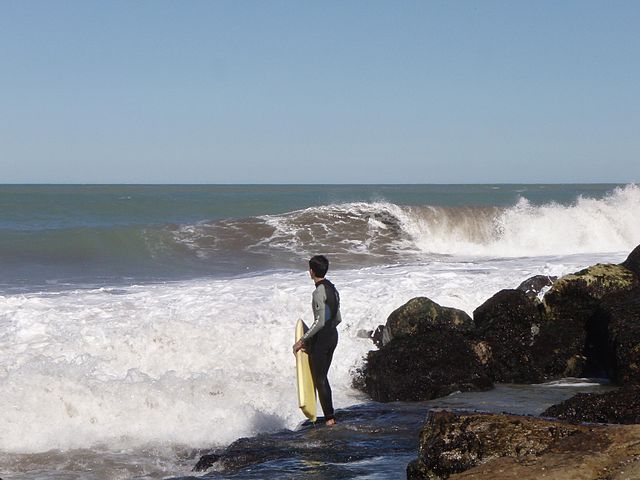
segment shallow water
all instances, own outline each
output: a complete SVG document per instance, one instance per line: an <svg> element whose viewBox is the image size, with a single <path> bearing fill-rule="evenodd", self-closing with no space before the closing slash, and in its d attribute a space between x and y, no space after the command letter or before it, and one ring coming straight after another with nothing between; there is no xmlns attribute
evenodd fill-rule
<svg viewBox="0 0 640 480"><path fill-rule="evenodd" d="M505 412L524 415L537 415L553 404L557 403L579 392L599 392L611 389L607 384L589 379L566 379L561 381L537 385L499 385L491 391L458 393L436 400L412 403L398 402L384 404L372 402L351 407L339 412L339 424L332 428L305 425L294 431L285 431L237 442L224 451L229 463L236 466L215 467L205 476L217 479L300 479L307 478L330 479L377 479L404 478L407 464L417 457L419 432L430 409L478 411L497 413ZM176 477L184 480L188 477Z"/></svg>
<svg viewBox="0 0 640 480"><path fill-rule="evenodd" d="M414 403L396 402L387 404L368 402L338 410L339 424L333 428L304 423L292 430L284 429L239 440L226 449L195 450L184 447L155 447L114 450L105 448L80 449L32 454L0 455L1 475L4 480L156 479L169 478L180 480L203 477L217 479L320 479L327 480L404 478L407 464L417 456L418 436L430 409L447 409L537 415L550 406L580 392L602 392L612 389L608 384L589 379L566 379L562 381L536 385L497 385L495 389L485 392L456 393L444 398ZM216 465L204 472L192 472L201 456L208 453L222 453L228 458L226 468Z"/></svg>

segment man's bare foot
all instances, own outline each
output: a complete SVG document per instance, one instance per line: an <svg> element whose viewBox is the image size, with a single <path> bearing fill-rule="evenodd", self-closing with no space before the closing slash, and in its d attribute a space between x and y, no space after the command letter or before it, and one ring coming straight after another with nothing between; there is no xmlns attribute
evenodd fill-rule
<svg viewBox="0 0 640 480"><path fill-rule="evenodd" d="M326 427L327 426L335 426L336 424L336 423L335 419L330 419L325 422Z"/></svg>

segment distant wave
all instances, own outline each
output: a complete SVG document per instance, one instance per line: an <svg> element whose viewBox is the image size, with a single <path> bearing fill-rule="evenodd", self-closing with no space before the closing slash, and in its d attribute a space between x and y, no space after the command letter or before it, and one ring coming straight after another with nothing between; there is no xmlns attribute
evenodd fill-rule
<svg viewBox="0 0 640 480"><path fill-rule="evenodd" d="M602 199L579 198L569 206L552 203L535 207L524 197L509 208L488 207L400 206L386 202L340 204L315 207L280 215L258 217L242 221L219 222L214 224L183 227L176 232L176 239L203 256L214 249L233 248L256 252L284 252L304 256L314 252L324 252L345 257L388 257L408 255L462 255L512 257L580 253L598 253L630 250L640 242L640 189L635 184L617 189Z"/></svg>
<svg viewBox="0 0 640 480"><path fill-rule="evenodd" d="M125 273L143 269L199 271L224 264L228 271L239 270L249 265L272 268L290 267L309 255L318 252L332 255L339 265L377 264L405 259L428 259L438 255L461 256L519 257L579 253L596 253L628 251L640 243L640 188L634 184L616 189L603 199L577 198L572 205L549 204L533 206L524 196L512 207L478 207L404 206L383 202L334 204L314 207L282 214L186 225L135 226L104 228L82 228L39 231L0 231L0 259L5 265L40 264L118 269Z"/></svg>

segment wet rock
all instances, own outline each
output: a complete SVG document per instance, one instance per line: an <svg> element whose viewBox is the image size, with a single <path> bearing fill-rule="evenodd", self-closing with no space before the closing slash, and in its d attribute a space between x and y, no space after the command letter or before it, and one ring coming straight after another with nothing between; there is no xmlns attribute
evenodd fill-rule
<svg viewBox="0 0 640 480"><path fill-rule="evenodd" d="M539 297L542 292L551 287L553 283L557 278L556 276L536 275L522 282L517 288L517 290L523 291L529 299L535 299Z"/></svg>
<svg viewBox="0 0 640 480"><path fill-rule="evenodd" d="M523 290L502 290L476 309L473 314L476 328L476 336L483 348L482 352L477 352L482 362L486 365L489 376L496 382L511 383L533 383L541 380L543 376L536 362L533 347L539 333L543 318L537 304Z"/></svg>
<svg viewBox="0 0 640 480"><path fill-rule="evenodd" d="M408 466L407 475L408 480L435 479L444 479L453 474L463 472L477 465L502 457L511 457L521 460L540 454L548 449L555 442L580 432L589 432L587 427L522 416L485 414L455 413L444 411L435 412L431 411L420 435L419 457Z"/></svg>
<svg viewBox="0 0 640 480"><path fill-rule="evenodd" d="M353 474L353 463L388 455L410 456L416 451L419 428L424 419L424 406L416 404L383 404L371 402L337 410L338 425L326 428L321 421L314 425L307 421L295 430L283 430L240 439L225 448L197 452L200 459L193 471L211 470L211 478L261 478L259 472L266 472L265 478L298 478L305 474L311 478L350 478Z"/></svg>
<svg viewBox="0 0 640 480"><path fill-rule="evenodd" d="M640 425L591 426L570 424L562 422L522 416L440 412L431 412L420 436L420 456L407 467L408 480L434 480L450 478L484 480L537 480L541 478L560 479L640 479Z"/></svg>
<svg viewBox="0 0 640 480"><path fill-rule="evenodd" d="M371 338L373 342L376 347L381 348L383 345L384 327L385 329L384 325L379 325L373 332L371 336Z"/></svg>
<svg viewBox="0 0 640 480"><path fill-rule="evenodd" d="M206 454L201 456L199 460L193 469L193 471L198 472L206 471L215 465L222 457L218 454Z"/></svg>
<svg viewBox="0 0 640 480"><path fill-rule="evenodd" d="M576 422L606 423L615 424L640 424L640 386L629 386L613 391L602 394L588 393L580 393L561 403L548 408L541 416L555 417L565 421Z"/></svg>
<svg viewBox="0 0 640 480"><path fill-rule="evenodd" d="M640 277L640 245L638 245L630 254L627 258L621 265L625 267L634 273L638 277Z"/></svg>
<svg viewBox="0 0 640 480"><path fill-rule="evenodd" d="M473 330L473 321L467 313L458 309L442 306L425 297L417 297L410 300L389 315L384 330L383 344L385 345L395 338L418 334L427 329L437 328L463 332Z"/></svg>
<svg viewBox="0 0 640 480"><path fill-rule="evenodd" d="M591 343L596 348L600 347L600 352L595 351L605 358L600 361L605 364L610 372L609 378L621 385L640 384L640 282L637 282L634 289L628 292L620 292L609 296L602 301L601 309L597 313L594 319L607 327L607 331L601 333L596 330Z"/></svg>
<svg viewBox="0 0 640 480"><path fill-rule="evenodd" d="M381 402L426 400L447 395L456 391L478 391L492 388L491 380L487 376L474 351L472 342L462 333L452 330L424 330L417 334L396 338L379 350L369 352L366 363L362 371L362 380L358 384L373 399Z"/></svg>
<svg viewBox="0 0 640 480"><path fill-rule="evenodd" d="M543 363L542 367L546 377L571 376L592 376L607 377L621 383L633 382L640 372L640 325L640 281L634 273L623 265L598 264L571 275L567 275L556 281L543 299L544 313L546 321L540 333L537 354Z"/></svg>
<svg viewBox="0 0 640 480"><path fill-rule="evenodd" d="M634 480L640 478L640 426L612 426L592 429L586 432L581 432L557 441L541 454L523 458L509 457L501 457L482 464L455 476L459 480L465 479L470 480L538 480L542 478L562 480Z"/></svg>

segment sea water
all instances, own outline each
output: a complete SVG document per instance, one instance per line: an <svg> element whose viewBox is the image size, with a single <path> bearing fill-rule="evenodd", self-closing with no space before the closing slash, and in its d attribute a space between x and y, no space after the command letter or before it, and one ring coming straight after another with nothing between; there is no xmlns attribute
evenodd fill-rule
<svg viewBox="0 0 640 480"><path fill-rule="evenodd" d="M384 323L392 311L415 296L426 296L439 303L470 313L500 289L513 288L533 274L562 275L596 263L620 263L640 241L640 189L634 185L585 185L232 186L0 186L0 405L0 478L155 478L189 476L197 449L221 448L242 437L297 428L303 419L296 404L294 358L291 352L295 319L311 320L310 300L312 288L305 261L315 253L325 253L332 263L329 277L341 291L343 322L330 376L336 406L341 410L368 402L365 396L352 388L352 379L372 345L365 333ZM494 406L506 401L514 411L522 401L503 390L489 394ZM463 406L481 408L488 400L479 395L461 397ZM537 400L527 411L542 411L545 400ZM558 387L552 383L543 388L553 399Z"/></svg>

